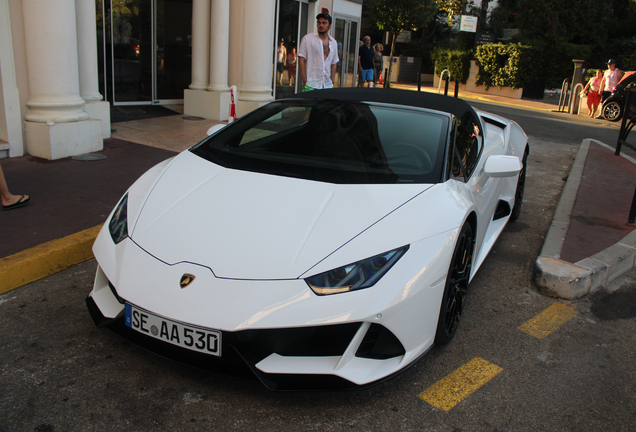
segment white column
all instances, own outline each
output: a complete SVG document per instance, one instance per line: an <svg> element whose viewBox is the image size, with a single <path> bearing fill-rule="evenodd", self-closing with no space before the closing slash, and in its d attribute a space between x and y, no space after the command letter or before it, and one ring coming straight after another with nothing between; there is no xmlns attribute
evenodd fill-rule
<svg viewBox="0 0 636 432"><path fill-rule="evenodd" d="M74 0L23 0L23 11L30 97L27 104L31 111L26 115L26 120L34 122L71 122L89 119L87 113L83 111L84 102L79 93L78 56Z"/></svg>
<svg viewBox="0 0 636 432"><path fill-rule="evenodd" d="M242 43L242 66L239 90L239 104L237 108L239 116L273 99L272 92L274 43L275 0L244 0L243 15L243 27L244 37Z"/></svg>
<svg viewBox="0 0 636 432"><path fill-rule="evenodd" d="M208 10L197 12L193 10L193 23L201 19L205 19L207 32L206 33L205 55L201 54L195 61L194 32L193 28L193 82L189 89L184 90L184 114L217 120L228 120L230 99L228 83L229 23L230 0L212 0L208 0ZM197 82L197 88L194 87L195 68L205 75L201 85ZM198 62L205 60L204 66Z"/></svg>
<svg viewBox="0 0 636 432"><path fill-rule="evenodd" d="M193 6L192 29L192 82L189 86L190 89L197 90L205 90L207 85L208 79L209 50L210 38L210 23L209 19L210 13L210 0L193 0Z"/></svg>
<svg viewBox="0 0 636 432"><path fill-rule="evenodd" d="M11 28L10 13L8 1L0 0L0 113L0 138L9 144L0 144L0 157L14 157L23 156L25 152L22 125L20 95L17 84L17 77Z"/></svg>
<svg viewBox="0 0 636 432"><path fill-rule="evenodd" d="M103 96L99 93L98 76L97 41L96 21L95 0L75 0L76 22L78 49L79 81L79 87L80 95L86 103L84 109L91 119L97 119L101 121L102 138L107 138L111 136L110 113L110 104L107 102L102 102Z"/></svg>
<svg viewBox="0 0 636 432"><path fill-rule="evenodd" d="M230 0L212 0L210 19L211 24L210 41L210 68L209 85L206 90L212 91L229 92L228 79L229 47L230 15Z"/></svg>
<svg viewBox="0 0 636 432"><path fill-rule="evenodd" d="M78 52L79 76L79 87L81 97L86 101L99 101L103 99L102 95L99 93L98 82L97 42L96 29L95 0L75 0Z"/></svg>
<svg viewBox="0 0 636 432"><path fill-rule="evenodd" d="M75 0L23 0L22 4L29 89L29 99L26 105L31 109L26 116L26 127L27 149L30 155L51 159L56 159L103 149L100 120L90 120L84 109L85 102L80 96L78 53L75 4Z"/></svg>

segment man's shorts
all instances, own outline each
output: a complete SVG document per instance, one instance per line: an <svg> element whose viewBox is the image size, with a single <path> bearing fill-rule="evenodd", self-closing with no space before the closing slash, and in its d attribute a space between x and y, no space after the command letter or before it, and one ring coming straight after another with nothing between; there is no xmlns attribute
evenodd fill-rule
<svg viewBox="0 0 636 432"><path fill-rule="evenodd" d="M363 81L373 81L373 73L374 73L373 69L365 69L360 75L360 80Z"/></svg>

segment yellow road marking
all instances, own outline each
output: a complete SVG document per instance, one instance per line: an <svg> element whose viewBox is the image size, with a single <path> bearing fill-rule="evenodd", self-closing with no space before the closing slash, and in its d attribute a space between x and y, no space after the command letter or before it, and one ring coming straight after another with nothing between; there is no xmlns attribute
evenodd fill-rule
<svg viewBox="0 0 636 432"><path fill-rule="evenodd" d="M476 357L418 395L418 397L441 410L448 411L465 399L489 381L504 369L481 358Z"/></svg>
<svg viewBox="0 0 636 432"><path fill-rule="evenodd" d="M543 339L552 333L579 313L575 310L576 306L560 303L555 303L517 328L526 333L539 339Z"/></svg>

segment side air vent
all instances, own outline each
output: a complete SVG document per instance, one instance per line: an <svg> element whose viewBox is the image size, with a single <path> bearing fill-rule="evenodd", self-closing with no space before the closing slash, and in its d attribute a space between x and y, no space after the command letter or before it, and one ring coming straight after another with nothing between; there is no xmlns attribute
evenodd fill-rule
<svg viewBox="0 0 636 432"><path fill-rule="evenodd" d="M510 215L511 213L511 209L508 203L504 201L500 200L498 203L496 210L493 217L493 220L497 220L505 217Z"/></svg>

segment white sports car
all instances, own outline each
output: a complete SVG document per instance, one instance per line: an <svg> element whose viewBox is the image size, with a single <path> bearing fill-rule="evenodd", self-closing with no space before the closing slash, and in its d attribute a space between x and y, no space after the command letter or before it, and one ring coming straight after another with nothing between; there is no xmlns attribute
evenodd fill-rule
<svg viewBox="0 0 636 432"><path fill-rule="evenodd" d="M469 284L508 221L520 216L528 151L527 136L515 122L473 109L464 100L433 94L394 90L334 89L308 92L268 104L215 131L206 140L149 170L128 190L109 217L92 248L99 264L93 289L86 301L96 325L106 326L153 352L183 362L229 374L256 377L272 390L358 388L380 382L408 367L435 345L449 342L457 330Z"/></svg>

